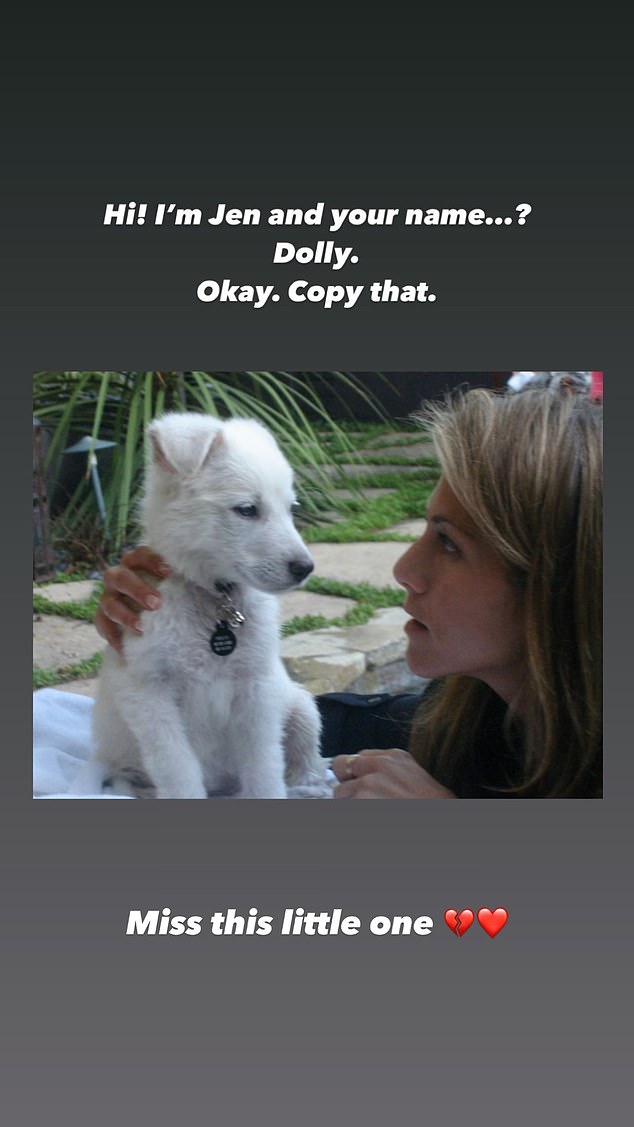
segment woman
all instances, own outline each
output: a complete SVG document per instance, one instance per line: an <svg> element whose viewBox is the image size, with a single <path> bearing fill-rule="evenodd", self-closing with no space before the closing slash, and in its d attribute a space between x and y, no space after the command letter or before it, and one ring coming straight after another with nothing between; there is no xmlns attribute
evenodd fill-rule
<svg viewBox="0 0 634 1127"><path fill-rule="evenodd" d="M430 430L441 466L441 480L429 503L427 529L396 563L394 574L406 591L408 662L413 672L433 681L416 710L407 749L388 745L395 720L389 701L376 745L350 755L360 744L343 742L333 761L337 798L396 797L423 798L486 797L601 797L602 774L602 410L586 396L567 390L527 390L519 395L499 395L478 388L441 405L431 404L421 417ZM119 623L138 629L138 616L122 595L152 610L157 596L133 571L139 567L160 575L161 561L140 548L107 573L96 627L116 645ZM397 697L401 723L408 703ZM320 701L327 716L330 705L327 696Z"/></svg>

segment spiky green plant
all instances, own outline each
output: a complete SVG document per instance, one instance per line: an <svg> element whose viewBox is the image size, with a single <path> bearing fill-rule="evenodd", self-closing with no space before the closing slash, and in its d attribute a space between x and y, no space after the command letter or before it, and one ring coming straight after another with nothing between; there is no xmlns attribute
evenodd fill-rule
<svg viewBox="0 0 634 1127"><path fill-rule="evenodd" d="M106 524L108 547L114 554L136 537L135 510L144 461L144 432L149 421L168 410L197 410L219 417L256 417L271 429L295 470L302 516L309 522L336 505L334 493L339 472L332 458L354 450L345 428L331 418L321 402L317 373L259 372L179 372L135 371L113 372L97 371L37 372L33 378L33 413L52 435L46 462L51 481L57 482L63 450L81 435L114 442L110 467L102 484L107 517ZM353 374L339 372L328 373L328 390L354 398L381 418L385 418L379 402ZM63 517L67 528L98 512L87 466L85 476L68 500Z"/></svg>

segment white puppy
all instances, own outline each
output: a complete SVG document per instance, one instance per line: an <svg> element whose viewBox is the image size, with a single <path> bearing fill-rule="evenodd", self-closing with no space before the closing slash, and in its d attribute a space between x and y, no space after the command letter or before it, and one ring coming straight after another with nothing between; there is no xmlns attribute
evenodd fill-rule
<svg viewBox="0 0 634 1127"><path fill-rule="evenodd" d="M329 795L325 764L319 754L319 715L312 695L289 678L280 658L277 593L301 583L313 570L313 561L292 523L292 472L271 434L256 421L235 419L225 422L200 414L174 413L152 422L148 429L151 451L143 503L143 542L161 554L171 566L171 576L160 584L162 608L142 616L142 636L126 631L122 658L111 649L105 654L94 712L95 764L120 792L159 798L203 798L212 793L235 793L241 797L285 798L286 783L309 788L305 794Z"/></svg>

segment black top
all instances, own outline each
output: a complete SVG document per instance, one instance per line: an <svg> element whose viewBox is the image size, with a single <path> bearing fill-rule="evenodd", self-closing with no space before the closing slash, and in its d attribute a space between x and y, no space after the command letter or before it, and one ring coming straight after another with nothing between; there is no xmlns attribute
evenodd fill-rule
<svg viewBox="0 0 634 1127"><path fill-rule="evenodd" d="M414 716L421 702L422 694L369 694L334 693L318 696L317 701L322 719L322 755L329 758L339 754L353 754L367 748L407 748ZM515 797L508 793L509 779L517 778L519 764L503 734L503 722L507 707L502 700L493 695L483 721L474 738L472 754L462 768L458 779L438 779L460 798L488 798Z"/></svg>
<svg viewBox="0 0 634 1127"><path fill-rule="evenodd" d="M322 755L329 758L339 754L353 754L364 749L377 748L407 747L413 718L421 701L422 694L376 694L364 695L349 693L329 693L316 697L322 720Z"/></svg>

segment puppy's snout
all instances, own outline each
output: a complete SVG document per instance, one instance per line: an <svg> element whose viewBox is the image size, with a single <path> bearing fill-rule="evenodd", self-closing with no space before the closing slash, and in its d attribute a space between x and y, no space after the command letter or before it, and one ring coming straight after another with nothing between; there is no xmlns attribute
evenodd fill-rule
<svg viewBox="0 0 634 1127"><path fill-rule="evenodd" d="M314 569L314 564L311 558L305 558L290 561L288 565L289 570L294 582L299 583L309 576Z"/></svg>

